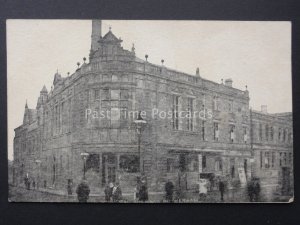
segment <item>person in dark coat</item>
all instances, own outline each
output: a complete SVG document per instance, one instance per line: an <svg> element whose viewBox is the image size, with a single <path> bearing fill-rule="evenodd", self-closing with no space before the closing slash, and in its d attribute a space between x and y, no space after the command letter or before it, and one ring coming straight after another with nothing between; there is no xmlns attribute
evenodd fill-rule
<svg viewBox="0 0 300 225"><path fill-rule="evenodd" d="M90 191L90 189L86 181L84 179L77 187L76 191L77 195L78 201L82 203L86 203L89 197Z"/></svg>
<svg viewBox="0 0 300 225"><path fill-rule="evenodd" d="M148 189L147 184L145 180L142 180L139 188L139 192L138 197L139 195L139 201L146 202L144 201L148 201Z"/></svg>
<svg viewBox="0 0 300 225"><path fill-rule="evenodd" d="M259 201L260 191L261 190L260 187L259 180L257 177L254 181L254 187L253 185L254 195L254 199L256 202Z"/></svg>
<svg viewBox="0 0 300 225"><path fill-rule="evenodd" d="M106 202L110 202L111 201L112 193L112 188L108 185L107 184L104 191L105 195L105 200Z"/></svg>
<svg viewBox="0 0 300 225"><path fill-rule="evenodd" d="M112 194L112 198L113 202L120 202L118 201L122 200L122 193L121 188L119 184L120 183L115 183L117 184L113 187Z"/></svg>
<svg viewBox="0 0 300 225"><path fill-rule="evenodd" d="M254 181L252 180L251 179L248 183L247 187L247 191L249 198L250 202L253 202L254 196Z"/></svg>
<svg viewBox="0 0 300 225"><path fill-rule="evenodd" d="M168 181L165 185L166 196L166 200L171 203L172 201L173 203L173 197L174 187L173 183L169 180Z"/></svg>
<svg viewBox="0 0 300 225"><path fill-rule="evenodd" d="M68 179L67 191L68 195L72 195L73 194L72 187L73 185L72 180Z"/></svg>
<svg viewBox="0 0 300 225"><path fill-rule="evenodd" d="M225 185L224 181L220 180L219 183L219 189L221 197L221 199L219 200L224 201L224 195L225 189Z"/></svg>

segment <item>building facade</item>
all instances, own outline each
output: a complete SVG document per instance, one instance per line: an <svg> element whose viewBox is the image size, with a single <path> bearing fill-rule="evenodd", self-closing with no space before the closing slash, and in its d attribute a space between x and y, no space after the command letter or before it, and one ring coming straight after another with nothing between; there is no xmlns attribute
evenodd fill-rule
<svg viewBox="0 0 300 225"><path fill-rule="evenodd" d="M251 128L253 129L252 146L255 164L255 176L259 177L263 186L268 186L266 195L274 193L277 193L285 195L293 195L293 129L292 113L279 113L271 114L267 113L266 106L262 106L262 111L251 111Z"/></svg>
<svg viewBox="0 0 300 225"><path fill-rule="evenodd" d="M285 153L292 154L292 141L284 143L275 142L275 130L273 134L274 142L260 142L257 138L257 129L251 126L270 124L268 130L271 136L271 126L282 129L280 138L283 138L284 129L287 141L292 133L292 117L279 114L273 115L249 111L249 91L232 88L232 79L216 83L202 78L198 68L194 76L173 70L162 65L156 65L147 61L148 56L143 60L136 57L134 45L129 52L121 46L122 40L117 38L110 29L102 38L101 33L101 22L93 21L92 43L88 64L84 58L84 63L71 75L63 77L57 72L54 76L53 87L49 92L43 86L35 109L29 109L26 102L23 124L15 129L14 148L15 183L22 186L25 175L31 177L40 187L65 190L68 183L78 184L81 180L84 172L93 193L103 193L104 186L110 182L119 182L124 191L132 191L136 184L137 178L142 175L147 178L149 191L163 191L166 180L171 180L181 191L196 191L200 177L210 179L212 188L216 188L215 181L219 176L227 180L230 187L239 181L242 186L255 172L256 176L269 176L259 162L261 154L272 162L272 153L267 153L271 149L276 152L276 160L281 154L284 163ZM144 121L142 129L137 129L138 112L140 112ZM83 159L81 153L88 153L87 157ZM282 170L278 164L276 171Z"/></svg>

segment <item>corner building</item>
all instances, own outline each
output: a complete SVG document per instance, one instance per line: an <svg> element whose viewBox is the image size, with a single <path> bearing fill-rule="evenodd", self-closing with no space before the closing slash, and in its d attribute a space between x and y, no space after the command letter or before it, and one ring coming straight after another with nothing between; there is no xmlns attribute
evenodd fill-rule
<svg viewBox="0 0 300 225"><path fill-rule="evenodd" d="M194 75L179 72L161 65L156 65L136 57L134 45L130 51L121 48L122 40L117 38L110 29L102 38L101 33L101 22L93 20L92 44L88 63L84 62L73 74L63 77L57 72L54 76L53 87L49 92L44 87L40 93L36 109L29 109L26 103L23 125L15 129L14 149L17 183L21 185L26 173L45 188L65 190L68 182L79 183L82 178L84 165L81 153L88 153L85 166L86 178L90 184L92 193L103 193L104 186L109 182L119 182L124 192L132 192L142 171L147 178L149 191L159 192L164 190L164 186L167 180L172 180L176 188L180 188L183 192L196 191L200 177L211 179L212 189L217 187L212 181L219 175L227 178L229 186L240 179L239 169L244 171L244 176L249 180L254 169L250 122L249 93L232 87L232 79L227 79L220 84L201 78L198 68ZM128 117L128 112L137 112L144 111L147 115L143 118L146 122L139 140L135 123L137 115ZM182 111L192 114L200 111L213 117L200 118L196 116L180 119L177 113ZM172 118L152 117L153 108L160 112L171 112ZM86 114L90 112L108 112L111 116L99 119Z"/></svg>

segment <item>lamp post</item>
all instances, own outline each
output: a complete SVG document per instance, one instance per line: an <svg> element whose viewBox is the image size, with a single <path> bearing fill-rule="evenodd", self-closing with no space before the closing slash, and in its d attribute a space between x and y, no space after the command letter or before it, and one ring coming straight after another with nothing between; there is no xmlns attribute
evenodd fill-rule
<svg viewBox="0 0 300 225"><path fill-rule="evenodd" d="M38 173L36 181L36 185L37 189L39 189L39 185L40 173L40 168L41 160L37 159L36 161L35 159L35 162L38 168Z"/></svg>
<svg viewBox="0 0 300 225"><path fill-rule="evenodd" d="M82 157L84 163L83 172L83 180L87 179L85 178L86 166L86 160L89 155L89 153L83 152L85 153L81 153L81 157Z"/></svg>
<svg viewBox="0 0 300 225"><path fill-rule="evenodd" d="M143 162L142 160L140 147L141 143L141 134L143 129L147 122L141 117L141 111L139 111L138 118L134 122L136 126L136 130L138 137L138 152L140 163L139 162L140 166L140 171L141 173L144 172L143 169Z"/></svg>

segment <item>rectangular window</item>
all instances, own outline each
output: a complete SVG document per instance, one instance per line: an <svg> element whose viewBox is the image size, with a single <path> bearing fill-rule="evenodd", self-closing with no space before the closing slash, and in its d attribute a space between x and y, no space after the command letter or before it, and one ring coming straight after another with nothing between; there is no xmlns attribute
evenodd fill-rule
<svg viewBox="0 0 300 225"><path fill-rule="evenodd" d="M111 99L114 100L119 100L120 98L120 91L118 90L111 90Z"/></svg>
<svg viewBox="0 0 300 225"><path fill-rule="evenodd" d="M272 154L271 167L274 168L275 167L276 157L275 152L272 152Z"/></svg>
<svg viewBox="0 0 300 225"><path fill-rule="evenodd" d="M109 100L110 98L109 89L102 89L101 98L103 100Z"/></svg>
<svg viewBox="0 0 300 225"><path fill-rule="evenodd" d="M170 158L168 158L167 161L167 172L173 172L174 164L174 160Z"/></svg>
<svg viewBox="0 0 300 225"><path fill-rule="evenodd" d="M263 166L263 152L261 150L260 155L260 168L264 167Z"/></svg>
<svg viewBox="0 0 300 225"><path fill-rule="evenodd" d="M244 132L244 143L247 143L248 137L247 131L247 127L242 128L244 129L243 134Z"/></svg>
<svg viewBox="0 0 300 225"><path fill-rule="evenodd" d="M262 141L262 124L259 124L259 141Z"/></svg>
<svg viewBox="0 0 300 225"><path fill-rule="evenodd" d="M214 95L213 104L213 109L215 110L219 110L219 97L215 96Z"/></svg>
<svg viewBox="0 0 300 225"><path fill-rule="evenodd" d="M201 131L202 137L203 142L205 139L205 122L206 121L202 120L202 128L201 126L202 133Z"/></svg>
<svg viewBox="0 0 300 225"><path fill-rule="evenodd" d="M293 162L292 153L289 153L289 164L291 167Z"/></svg>
<svg viewBox="0 0 300 225"><path fill-rule="evenodd" d="M230 129L229 127L230 131L230 142L233 143L235 139L235 126L234 125L230 125Z"/></svg>
<svg viewBox="0 0 300 225"><path fill-rule="evenodd" d="M280 153L279 160L279 165L282 166L282 153Z"/></svg>
<svg viewBox="0 0 300 225"><path fill-rule="evenodd" d="M283 141L281 142L286 142L286 129L283 129Z"/></svg>
<svg viewBox="0 0 300 225"><path fill-rule="evenodd" d="M287 153L285 151L284 156L284 164L286 167L287 163Z"/></svg>
<svg viewBox="0 0 300 225"><path fill-rule="evenodd" d="M270 140L273 141L274 139L274 129L271 125L270 130Z"/></svg>
<svg viewBox="0 0 300 225"><path fill-rule="evenodd" d="M265 126L265 136L267 142L269 139L269 127L267 123Z"/></svg>
<svg viewBox="0 0 300 225"><path fill-rule="evenodd" d="M278 131L278 142L281 142L281 128L279 128Z"/></svg>
<svg viewBox="0 0 300 225"><path fill-rule="evenodd" d="M120 96L121 100L128 100L129 98L129 90L123 89L122 89L120 93Z"/></svg>
<svg viewBox="0 0 300 225"><path fill-rule="evenodd" d="M193 100L192 98L188 98L187 105L188 118L187 119L187 130L192 131L193 131Z"/></svg>
<svg viewBox="0 0 300 225"><path fill-rule="evenodd" d="M205 169L206 167L206 157L204 154L202 157L202 169Z"/></svg>
<svg viewBox="0 0 300 225"><path fill-rule="evenodd" d="M124 172L131 173L135 173L139 172L139 157L135 155L120 155L119 161L119 165L120 169L124 171Z"/></svg>
<svg viewBox="0 0 300 225"><path fill-rule="evenodd" d="M270 152L265 152L265 168L269 168L270 166Z"/></svg>
<svg viewBox="0 0 300 225"><path fill-rule="evenodd" d="M218 123L214 122L214 140L217 141L219 140L219 127Z"/></svg>
<svg viewBox="0 0 300 225"><path fill-rule="evenodd" d="M94 98L95 100L99 99L100 95L99 97L99 91L100 90L96 89L94 91Z"/></svg>
<svg viewBox="0 0 300 225"><path fill-rule="evenodd" d="M172 104L172 112L173 122L172 120L173 124L173 128L174 130L178 130L179 126L178 109L179 111L179 96L177 96L173 95Z"/></svg>

